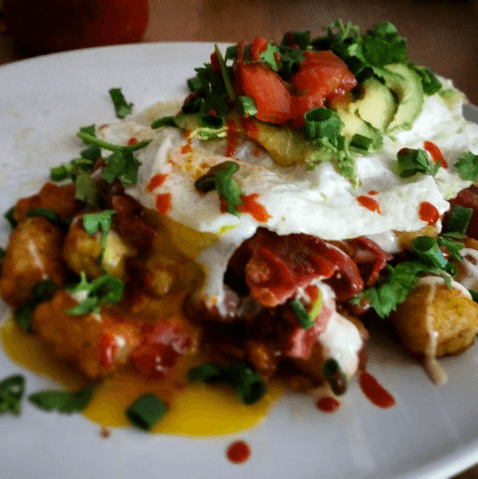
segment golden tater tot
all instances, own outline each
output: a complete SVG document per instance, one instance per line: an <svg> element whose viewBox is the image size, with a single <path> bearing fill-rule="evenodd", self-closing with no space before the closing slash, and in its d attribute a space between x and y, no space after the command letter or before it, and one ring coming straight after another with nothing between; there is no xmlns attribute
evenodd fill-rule
<svg viewBox="0 0 478 479"><path fill-rule="evenodd" d="M391 315L390 319L399 338L404 347L414 354L420 356L440 356L461 353L472 345L478 332L478 305L471 298L466 295L466 290L457 283L453 283L453 288L449 289L441 278L428 277L422 279L403 304L398 306L397 310Z"/></svg>
<svg viewBox="0 0 478 479"><path fill-rule="evenodd" d="M133 324L121 321L115 321L105 311L101 314L69 315L65 312L78 303L69 294L60 289L50 301L41 303L34 311L32 326L33 331L40 336L56 356L74 364L89 378L96 378L112 372L121 364L125 363L131 351L140 344L140 331Z"/></svg>
<svg viewBox="0 0 478 479"><path fill-rule="evenodd" d="M25 220L18 224L11 237L5 255L0 282L0 293L4 300L13 307L18 307L30 297L32 289L36 284L46 279L52 279L59 288L64 284L64 267L61 258L61 251L63 236L60 230L43 217L33 217Z"/></svg>
<svg viewBox="0 0 478 479"><path fill-rule="evenodd" d="M88 277L97 277L103 275L105 271L110 274L121 279L125 276L125 258L136 255L136 250L127 244L113 231L108 232L106 247L102 257L101 268L98 263L98 259L101 253L101 233L99 232L92 236L87 233L84 229L81 222L81 218L76 218L72 224L64 242L62 256L69 268L79 274L84 271Z"/></svg>
<svg viewBox="0 0 478 479"><path fill-rule="evenodd" d="M51 183L46 183L42 188L39 193L29 197L20 199L15 206L14 217L17 222L23 221L26 217L26 213L30 210L36 208L47 208L53 210L63 219L67 219L73 217L82 207L82 203L75 198L75 184L70 184L61 186Z"/></svg>

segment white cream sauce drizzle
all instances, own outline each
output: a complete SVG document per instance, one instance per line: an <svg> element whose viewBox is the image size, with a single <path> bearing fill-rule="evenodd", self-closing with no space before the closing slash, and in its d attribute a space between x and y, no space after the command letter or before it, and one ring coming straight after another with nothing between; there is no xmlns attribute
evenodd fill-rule
<svg viewBox="0 0 478 479"><path fill-rule="evenodd" d="M426 311L425 316L426 324L429 340L425 357L424 365L428 375L434 383L439 385L444 384L447 380L447 373L439 364L436 358L438 339L439 335L434 326L434 319L435 321L433 306L436 294L437 287L441 285L445 284L443 278L435 276L427 276L420 279L418 285L428 285L430 288L426 301ZM471 298L470 294L466 288L456 281L451 281L452 288L458 291L467 298Z"/></svg>
<svg viewBox="0 0 478 479"><path fill-rule="evenodd" d="M466 288L474 291L478 291L478 250L470 248L465 248L460 252L463 258L463 262L461 264L461 271L457 274L456 279Z"/></svg>

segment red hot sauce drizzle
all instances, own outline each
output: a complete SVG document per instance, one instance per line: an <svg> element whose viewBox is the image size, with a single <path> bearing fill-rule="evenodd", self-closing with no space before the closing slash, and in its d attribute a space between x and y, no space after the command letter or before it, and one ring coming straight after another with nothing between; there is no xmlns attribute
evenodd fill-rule
<svg viewBox="0 0 478 479"><path fill-rule="evenodd" d="M151 192L158 187L160 187L165 181L168 175L166 174L155 174L149 181L146 187L147 192Z"/></svg>
<svg viewBox="0 0 478 479"><path fill-rule="evenodd" d="M165 194L160 194L156 196L156 208L160 213L164 215L170 210L171 206L171 196L170 192Z"/></svg>
<svg viewBox="0 0 478 479"><path fill-rule="evenodd" d="M245 441L239 440L229 445L226 452L227 457L229 461L235 464L241 464L247 461L251 455L251 451L249 445Z"/></svg>
<svg viewBox="0 0 478 479"><path fill-rule="evenodd" d="M419 216L421 220L426 222L430 225L435 225L439 219L439 213L436 207L432 204L428 202L421 202L419 209Z"/></svg>
<svg viewBox="0 0 478 479"><path fill-rule="evenodd" d="M356 199L362 206L370 210L370 211L382 214L380 206L378 202L374 199L367 196L358 196Z"/></svg>
<svg viewBox="0 0 478 479"><path fill-rule="evenodd" d="M318 409L319 409L324 412L329 413L333 413L338 410L340 406L340 402L336 399L330 396L326 396L319 399L316 404Z"/></svg>
<svg viewBox="0 0 478 479"><path fill-rule="evenodd" d="M256 221L263 223L267 221L270 217L265 207L256 201L259 196L259 193L253 193L249 195L242 195L241 198L243 202L242 204L237 206L237 211L250 214Z"/></svg>
<svg viewBox="0 0 478 479"><path fill-rule="evenodd" d="M383 408L389 408L395 405L395 400L393 396L384 388L378 382L371 374L364 370L360 372L359 381L360 387L365 395L372 403L378 407Z"/></svg>
<svg viewBox="0 0 478 479"><path fill-rule="evenodd" d="M424 147L427 152L431 155L432 159L435 163L438 162L443 169L448 169L448 165L444 158L443 157L442 153L438 146L432 142L428 141L424 141Z"/></svg>
<svg viewBox="0 0 478 479"><path fill-rule="evenodd" d="M185 138L186 136L187 142L181 149L181 153L184 154L191 153L192 151L192 147L190 135L191 135L191 130L186 130L184 133Z"/></svg>
<svg viewBox="0 0 478 479"><path fill-rule="evenodd" d="M237 131L237 127L233 119L227 119L226 123L228 131L228 135L225 156L228 157L234 157L236 154L238 135Z"/></svg>

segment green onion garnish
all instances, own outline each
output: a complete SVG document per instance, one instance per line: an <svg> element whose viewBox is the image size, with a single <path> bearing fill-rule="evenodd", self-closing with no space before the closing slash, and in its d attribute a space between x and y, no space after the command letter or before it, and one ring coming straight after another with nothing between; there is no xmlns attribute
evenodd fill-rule
<svg viewBox="0 0 478 479"><path fill-rule="evenodd" d="M323 369L324 375L332 390L336 395L340 395L344 394L347 388L347 381L346 377L344 373L341 369L338 363L335 359L330 359L325 362Z"/></svg>
<svg viewBox="0 0 478 479"><path fill-rule="evenodd" d="M370 150L369 149L373 142L372 138L367 137L359 134L355 134L352 138L349 145L350 147L360 153L366 153Z"/></svg>
<svg viewBox="0 0 478 479"><path fill-rule="evenodd" d="M43 217L50 221L53 224L63 230L67 230L69 226L69 222L62 219L58 213L51 209L47 208L33 208L26 213L26 217Z"/></svg>
<svg viewBox="0 0 478 479"><path fill-rule="evenodd" d="M248 96L239 96L238 98L240 109L244 116L255 116L258 112L255 102L253 98Z"/></svg>
<svg viewBox="0 0 478 479"><path fill-rule="evenodd" d="M412 176L417 173L432 175L434 176L438 170L440 166L439 162L434 163L429 159L428 155L424 150L416 149L402 148L397 154L397 163L399 176L403 178L407 178Z"/></svg>
<svg viewBox="0 0 478 479"><path fill-rule="evenodd" d="M226 371L220 364L213 362L206 362L191 369L188 373L188 378L190 382L198 383L203 382L207 384L221 382L227 380L227 375Z"/></svg>
<svg viewBox="0 0 478 479"><path fill-rule="evenodd" d="M11 228L14 229L15 229L18 223L15 219L14 216L15 207L13 206L4 214L4 218L9 222Z"/></svg>
<svg viewBox="0 0 478 479"><path fill-rule="evenodd" d="M115 108L116 116L120 119L124 118L131 113L133 107L133 103L127 103L123 94L121 88L113 88L108 91L113 102Z"/></svg>
<svg viewBox="0 0 478 479"><path fill-rule="evenodd" d="M249 405L255 403L263 397L266 391L265 381L248 366L244 363L240 362L234 362L228 370L229 382L244 404Z"/></svg>
<svg viewBox="0 0 478 479"><path fill-rule="evenodd" d="M224 59L220 50L217 44L215 46L215 51L220 68L228 96L231 101L235 101L235 97L234 90L229 74L229 72Z"/></svg>
<svg viewBox="0 0 478 479"><path fill-rule="evenodd" d="M468 228L471 218L473 214L473 209L464 207L459 205L455 205L451 211L445 228L444 229L444 233L465 234Z"/></svg>
<svg viewBox="0 0 478 479"><path fill-rule="evenodd" d="M150 126L153 129L157 129L164 126L176 126L175 120L175 116L166 116L158 119L152 122Z"/></svg>
<svg viewBox="0 0 478 479"><path fill-rule="evenodd" d="M151 393L147 393L139 398L126 409L125 413L130 422L135 426L146 431L150 431L154 426L162 417L167 412L167 408L163 401L155 395Z"/></svg>
<svg viewBox="0 0 478 479"><path fill-rule="evenodd" d="M343 126L343 123L338 114L334 111L328 108L322 107L324 108L316 108L308 111L305 115L305 135L308 140L315 140L325 138L334 142L340 135L341 130Z"/></svg>
<svg viewBox="0 0 478 479"><path fill-rule="evenodd" d="M12 375L0 381L0 415L6 413L11 413L18 416L20 412L21 400L22 400L25 388L25 378L21 375Z"/></svg>
<svg viewBox="0 0 478 479"><path fill-rule="evenodd" d="M428 236L420 236L413 239L411 243L412 249L415 254L426 264L443 269L444 269L448 262L440 249L436 239Z"/></svg>
<svg viewBox="0 0 478 479"><path fill-rule="evenodd" d="M292 309L299 324L302 329L308 329L315 324L315 316L313 317L309 314L304 306L300 300L296 298L289 302Z"/></svg>

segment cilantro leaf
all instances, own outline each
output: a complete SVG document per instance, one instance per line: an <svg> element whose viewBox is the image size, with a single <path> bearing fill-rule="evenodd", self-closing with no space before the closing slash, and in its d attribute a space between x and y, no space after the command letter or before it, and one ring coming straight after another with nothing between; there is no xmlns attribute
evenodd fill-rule
<svg viewBox="0 0 478 479"><path fill-rule="evenodd" d="M470 180L474 181L478 179L478 155L473 154L472 152L468 151L459 157L455 167L458 172L460 177L465 180Z"/></svg>
<svg viewBox="0 0 478 479"><path fill-rule="evenodd" d="M94 208L98 206L98 187L94 180L84 171L79 171L76 177L75 182L75 198L86 203L90 207Z"/></svg>
<svg viewBox="0 0 478 479"><path fill-rule="evenodd" d="M114 304L120 301L123 295L124 283L123 281L108 274L102 276L94 279L91 283L86 279L86 275L83 271L80 276L80 282L75 286L66 290L71 293L76 293L84 291L87 293L87 297L75 306L69 309L66 313L69 315L80 315L92 313L99 313L101 304Z"/></svg>
<svg viewBox="0 0 478 479"><path fill-rule="evenodd" d="M409 65L419 76L421 80L423 88L425 94L430 96L442 89L442 85L433 71L433 70L428 67L421 66L415 65L410 62Z"/></svg>
<svg viewBox="0 0 478 479"><path fill-rule="evenodd" d="M31 324L34 311L37 306L42 302L50 300L58 288L52 279L48 279L40 282L35 285L32 290L31 295L29 300L15 311L13 316L14 320L25 332L30 333L31 331Z"/></svg>
<svg viewBox="0 0 478 479"><path fill-rule="evenodd" d="M25 378L21 375L12 375L0 381L0 414L10 413L16 415L20 414L21 401L23 397L25 388Z"/></svg>
<svg viewBox="0 0 478 479"><path fill-rule="evenodd" d="M56 410L61 413L70 414L74 412L79 412L85 409L89 403L98 384L99 383L93 383L75 392L52 390L47 390L32 394L28 398L30 402L42 410L49 411Z"/></svg>
<svg viewBox="0 0 478 479"><path fill-rule="evenodd" d="M446 236L440 236L436 238L437 243L448 251L450 257L454 259L459 262L463 262L463 258L461 255L460 251L464 248L464 244L456 241Z"/></svg>
<svg viewBox="0 0 478 479"><path fill-rule="evenodd" d="M115 108L116 116L120 119L124 118L131 113L133 107L133 103L127 103L123 94L121 88L113 88L108 91L113 102Z"/></svg>
<svg viewBox="0 0 478 479"><path fill-rule="evenodd" d="M106 247L108 235L112 227L112 219L113 215L117 213L115 210L104 210L100 212L84 214L82 218L83 226L86 232L91 236L93 235L101 229L101 252L99 262L101 262L101 259Z"/></svg>
<svg viewBox="0 0 478 479"><path fill-rule="evenodd" d="M260 57L264 63L266 63L272 70L277 71L279 70L279 65L276 59L277 56L280 55L280 51L278 47L274 46L269 41L267 44L266 50L260 54Z"/></svg>
<svg viewBox="0 0 478 479"><path fill-rule="evenodd" d="M137 182L138 170L141 163L133 154L131 150L116 150L109 157L105 158L106 165L102 168L101 178L109 183L113 183L116 178L120 179L125 185L135 185Z"/></svg>
<svg viewBox="0 0 478 479"><path fill-rule="evenodd" d="M437 162L435 163L431 161L428 155L424 150L416 149L402 148L397 154L397 161L398 173L401 178L407 178L412 176L417 173L427 174L434 176L441 165Z"/></svg>
<svg viewBox="0 0 478 479"><path fill-rule="evenodd" d="M217 190L220 197L226 202L227 212L239 216L240 212L236 208L243 203L242 198L243 193L236 181L232 177L233 174L239 170L239 164L233 161L226 161L213 167L204 175L195 181L195 188L202 192Z"/></svg>

